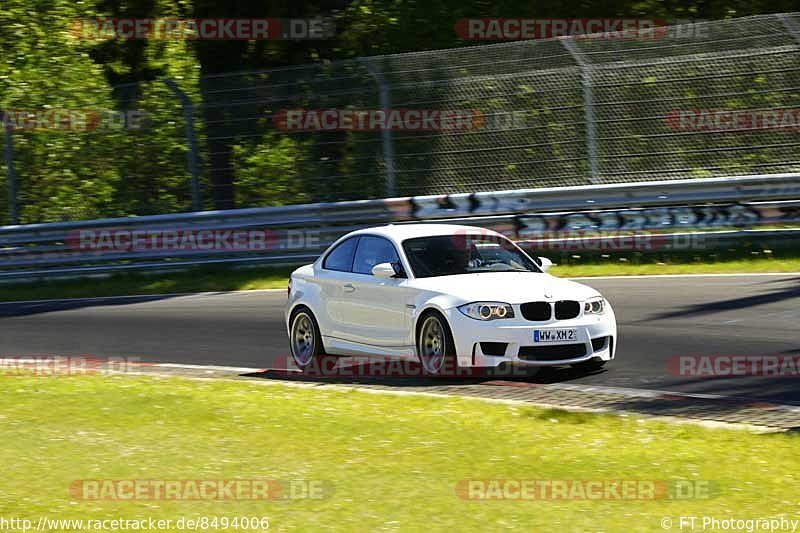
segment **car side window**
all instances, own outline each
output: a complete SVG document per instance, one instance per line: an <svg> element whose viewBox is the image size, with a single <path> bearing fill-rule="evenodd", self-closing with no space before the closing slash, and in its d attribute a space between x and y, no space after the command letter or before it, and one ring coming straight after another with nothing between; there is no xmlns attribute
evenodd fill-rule
<svg viewBox="0 0 800 533"><path fill-rule="evenodd" d="M370 236L363 236L360 240L355 256L353 267L353 272L361 274L372 274L372 268L378 264L385 263L392 263L399 264L399 257L393 244L388 240L380 237Z"/></svg>
<svg viewBox="0 0 800 533"><path fill-rule="evenodd" d="M346 272L351 272L356 246L360 238L355 237L344 241L335 247L326 257L323 264L323 268L330 270Z"/></svg>

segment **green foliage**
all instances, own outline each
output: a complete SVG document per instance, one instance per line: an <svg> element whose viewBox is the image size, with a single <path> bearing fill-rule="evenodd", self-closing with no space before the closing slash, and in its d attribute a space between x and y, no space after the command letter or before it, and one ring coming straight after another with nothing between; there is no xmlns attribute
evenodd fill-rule
<svg viewBox="0 0 800 533"><path fill-rule="evenodd" d="M550 17L643 16L667 19L719 18L793 9L791 1L732 0L722 3L642 0L634 2L600 2L587 6L577 0L540 6L516 0L352 1L344 4L330 0L278 5L252 0L228 4L214 0L4 0L0 15L0 109L143 110L149 126L144 130L104 128L90 132L15 131L14 139L21 222L28 223L191 210L185 122L180 100L164 85L163 78L173 78L195 103L204 208L235 205L241 207L382 195L380 156L375 134L340 135L334 144L327 138L278 134L269 122L271 103L287 96L274 81L290 74L254 76L241 82L254 87L226 100L254 100L246 117L216 107L214 83L200 83L201 75L312 63L323 64L347 58L465 46L452 29L457 19L478 16ZM546 112L554 104L540 88L553 83L564 73L535 74L515 81L490 79L492 65L460 105L501 113L504 107L534 110L541 125L535 147L503 134L492 142L519 147L496 157L507 164L491 169L497 182L512 183L537 172L554 176L585 170L585 162L569 140L584 135L580 125L565 127ZM330 16L335 20L336 37L328 41L191 42L185 41L93 41L77 38L70 30L76 18L129 17L297 17ZM731 93L753 90L747 98L732 97L716 105L735 108L788 105L798 94L767 95L756 88L774 81L796 86L796 68L769 77L741 75ZM737 172L769 163L763 154L737 153L721 165L723 171ZM659 74L647 72L642 86L630 88L624 99L657 97ZM407 143L406 152L437 151L446 155L451 149L439 139L422 138ZM635 121L618 134L636 151L653 150L639 136ZM445 156L421 155L408 163L415 169L438 163L452 164ZM358 90L374 92L364 101L347 101L345 105L375 106L374 81L367 76ZM695 176L708 175L696 162L699 154L678 151ZM431 177L419 172L399 187L421 186ZM580 91L556 95L575 106L581 106ZM467 136L461 150L479 148L481 138ZM524 161L555 160L548 168L533 168ZM0 224L9 220L7 202L0 200ZM646 166L645 158L632 158L626 162L633 169ZM463 176L451 171L448 183L460 188ZM439 95L422 87L419 92L432 101ZM345 93L354 87L333 87L335 80L324 86ZM484 97L485 93L510 95L510 100ZM316 86L311 78L303 90L312 94ZM447 71L453 80L468 71ZM408 76L400 82L424 82ZM0 172L6 175L5 163L0 161Z"/></svg>
<svg viewBox="0 0 800 533"><path fill-rule="evenodd" d="M270 132L256 143L244 143L236 145L233 151L237 170L236 205L250 205L273 206L289 203L305 203L314 199L310 189L303 186L299 170L295 164L304 149L302 143L288 136Z"/></svg>
<svg viewBox="0 0 800 533"><path fill-rule="evenodd" d="M142 131L121 129L105 119L95 131L16 130L14 134L15 165L18 176L20 218L22 223L68 220L185 210L190 207L185 155L186 149L179 103L161 82L156 81L112 90L108 77L118 80L139 67L115 59L106 64L98 64L92 57L96 47L107 44L81 39L69 31L75 19L109 15L87 4L66 0L38 1L8 0L0 11L0 108L7 110L31 110L54 109L84 110L108 117L111 111L144 110L148 129ZM197 71L184 43L164 42L150 47L142 60L167 75L189 78ZM9 216L3 201L0 218Z"/></svg>

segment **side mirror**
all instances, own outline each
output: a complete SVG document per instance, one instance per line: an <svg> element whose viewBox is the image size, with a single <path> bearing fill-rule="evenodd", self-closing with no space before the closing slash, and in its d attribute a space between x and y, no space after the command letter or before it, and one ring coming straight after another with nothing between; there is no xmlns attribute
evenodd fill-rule
<svg viewBox="0 0 800 533"><path fill-rule="evenodd" d="M391 278L397 275L397 273L393 264L388 262L386 263L381 263L376 265L372 268L372 272L373 276L380 278Z"/></svg>
<svg viewBox="0 0 800 533"><path fill-rule="evenodd" d="M540 269L544 272L545 272L550 269L553 265L552 261L545 257L537 257Z"/></svg>

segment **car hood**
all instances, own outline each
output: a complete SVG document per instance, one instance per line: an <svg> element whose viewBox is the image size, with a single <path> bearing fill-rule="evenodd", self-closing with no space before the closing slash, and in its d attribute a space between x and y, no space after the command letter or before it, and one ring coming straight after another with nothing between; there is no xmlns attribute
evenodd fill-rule
<svg viewBox="0 0 800 533"><path fill-rule="evenodd" d="M600 295L595 289L569 280L555 277L545 273L507 272L487 272L448 276L415 279L408 282L412 287L452 296L466 303L477 301L495 301L513 304L549 299L556 300L572 299L583 300Z"/></svg>

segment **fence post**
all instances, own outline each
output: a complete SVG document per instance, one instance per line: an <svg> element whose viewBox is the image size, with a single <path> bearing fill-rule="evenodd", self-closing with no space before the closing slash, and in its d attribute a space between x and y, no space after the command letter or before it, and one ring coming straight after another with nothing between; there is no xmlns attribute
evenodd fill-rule
<svg viewBox="0 0 800 533"><path fill-rule="evenodd" d="M13 134L13 125L7 124L3 120L3 124L5 131L5 158L7 170L7 187L9 210L11 224L15 225L19 223L17 196L16 177L14 163Z"/></svg>
<svg viewBox="0 0 800 533"><path fill-rule="evenodd" d="M597 154L597 147L596 124L594 110L591 65L584 60L580 52L575 46L574 41L570 38L561 39L561 43L572 56L580 68L582 88L585 112L586 132L586 143L587 155L589 166L589 182L593 184L599 183L599 170Z"/></svg>
<svg viewBox="0 0 800 533"><path fill-rule="evenodd" d="M394 163L394 155L392 133L389 129L385 128L381 132L382 138L383 157L386 168L385 185L387 198L396 196L396 187ZM386 81L381 71L375 68L367 58L358 58L358 60L366 69L374 79L377 85L379 93L379 104L382 109L387 110L391 107L389 85Z"/></svg>
<svg viewBox="0 0 800 533"><path fill-rule="evenodd" d="M194 123L194 106L191 100L188 96L177 84L172 78L166 78L164 81L168 88L174 92L181 101L183 111L186 124L186 132L188 148L187 157L188 168L191 174L191 181L192 203L194 211L201 211L201 200L199 182L199 169L197 161L197 147Z"/></svg>

